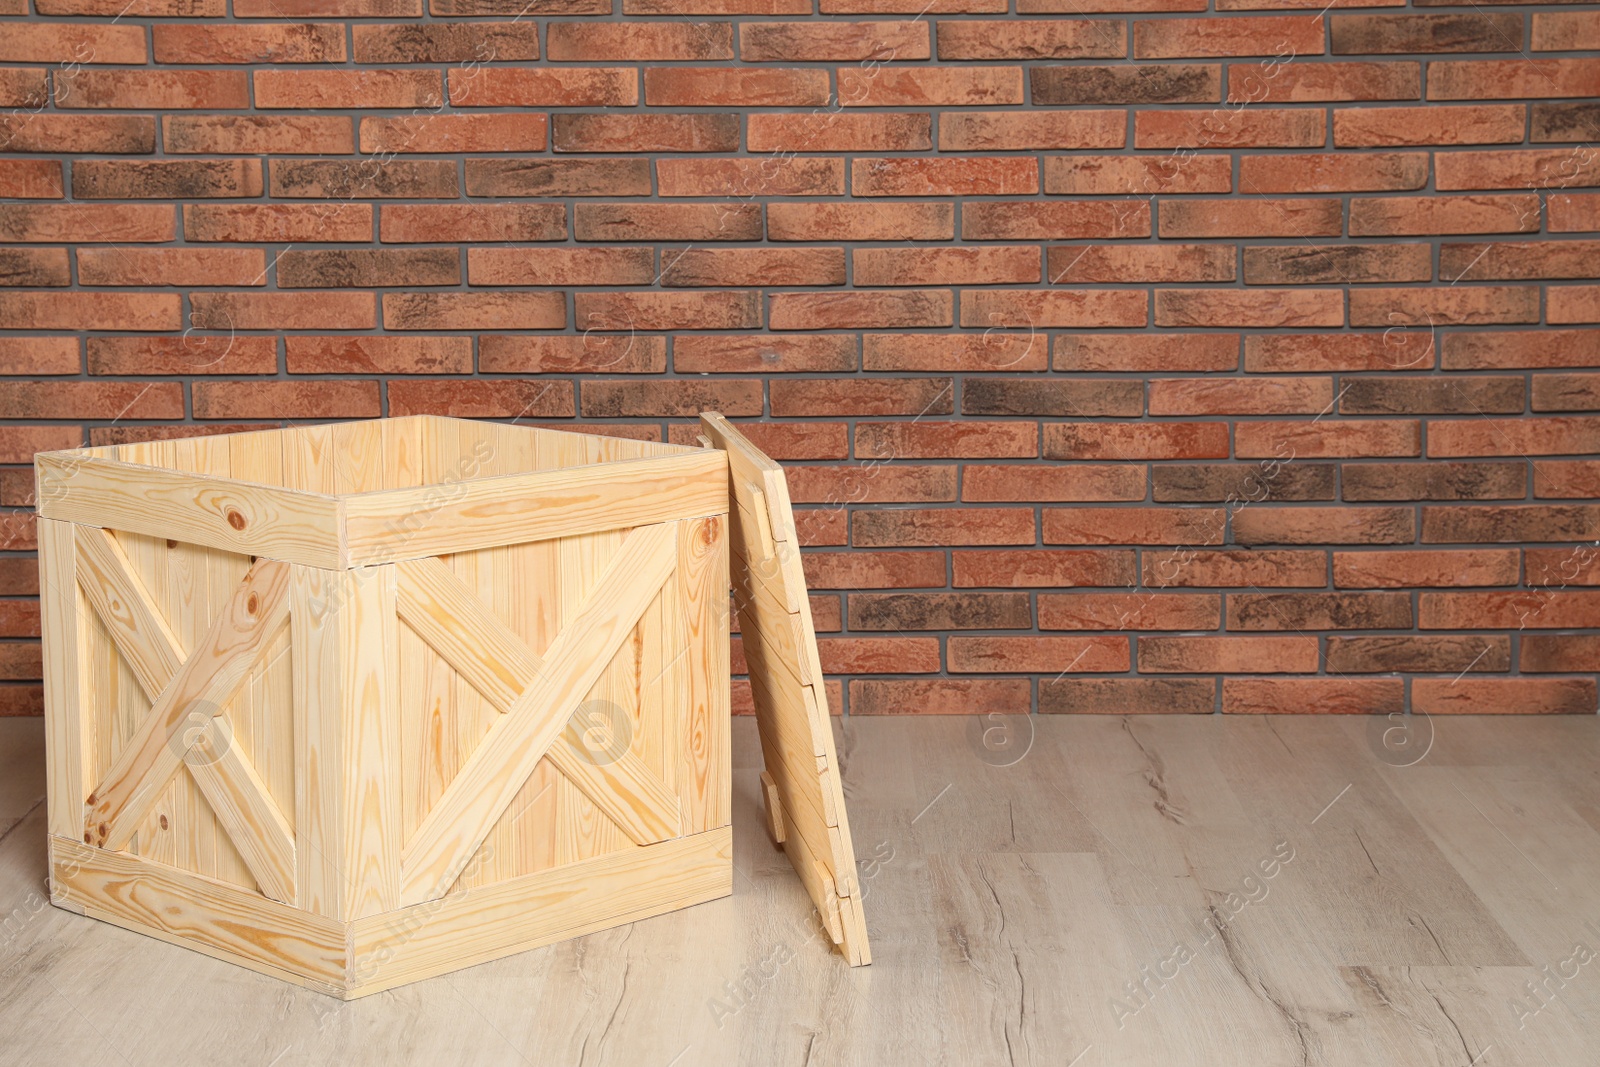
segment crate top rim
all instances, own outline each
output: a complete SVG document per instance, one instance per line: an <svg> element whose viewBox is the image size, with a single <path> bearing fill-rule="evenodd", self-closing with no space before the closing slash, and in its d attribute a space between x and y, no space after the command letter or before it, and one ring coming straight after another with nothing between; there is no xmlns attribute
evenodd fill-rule
<svg viewBox="0 0 1600 1067"><path fill-rule="evenodd" d="M115 458L117 446L98 446L36 453L36 509L39 517L190 542L248 555L327 569L344 569L672 519L725 513L728 509L726 453L716 449L434 415L318 423L309 428L424 421L459 426L477 425L559 439L621 440L654 454L445 480L415 486L346 492L320 492ZM173 441L236 440L261 435L281 435L309 427L287 427L177 439Z"/></svg>

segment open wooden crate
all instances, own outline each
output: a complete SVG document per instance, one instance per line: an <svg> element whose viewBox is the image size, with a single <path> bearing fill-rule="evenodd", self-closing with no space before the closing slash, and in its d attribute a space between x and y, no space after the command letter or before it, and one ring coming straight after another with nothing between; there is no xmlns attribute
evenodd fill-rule
<svg viewBox="0 0 1600 1067"><path fill-rule="evenodd" d="M730 461L722 451L425 416L44 453L36 457L46 679L52 901L60 905L347 999L731 893L728 636ZM852 859L827 891L850 893Z"/></svg>

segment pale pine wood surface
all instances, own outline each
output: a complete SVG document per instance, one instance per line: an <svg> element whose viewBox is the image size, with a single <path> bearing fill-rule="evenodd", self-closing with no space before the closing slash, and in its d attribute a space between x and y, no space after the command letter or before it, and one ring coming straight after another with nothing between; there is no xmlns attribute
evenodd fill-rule
<svg viewBox="0 0 1600 1067"><path fill-rule="evenodd" d="M606 1064L977 1064L1430 1067L1591 1064L1600 1059L1600 957L1570 965L1575 941L1600 952L1600 723L1591 717L1435 719L1433 750L1416 766L1388 766L1376 756L1363 717L1038 717L1032 747L1011 767L985 763L975 739L986 724L962 718L852 719L835 733L856 842L875 964L853 970L820 939L805 892L762 826L758 745L750 719L734 722L734 896L346 1003L47 906L45 896L43 723L0 719L0 964L0 1064ZM1193 956L1168 979L1151 978L1181 940ZM1260 873L1277 846L1294 850L1270 879ZM1528 997L1527 982L1550 981L1540 1011ZM1124 985L1144 981L1154 995L1135 1002ZM1208 938L1207 915L1227 919ZM1541 969L1571 975L1560 988Z"/></svg>

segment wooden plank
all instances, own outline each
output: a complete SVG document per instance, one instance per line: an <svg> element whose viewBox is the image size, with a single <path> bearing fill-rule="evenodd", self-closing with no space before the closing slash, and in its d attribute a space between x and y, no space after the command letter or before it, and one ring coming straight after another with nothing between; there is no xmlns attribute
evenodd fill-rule
<svg viewBox="0 0 1600 1067"><path fill-rule="evenodd" d="M198 742L185 762L228 837L250 871L263 894L275 900L293 904L295 897L294 881L296 867L293 830L272 797L270 789L236 745L213 745L214 731Z"/></svg>
<svg viewBox="0 0 1600 1067"><path fill-rule="evenodd" d="M378 419L333 424L331 428L331 442L324 461L332 466L335 493L346 494L381 490L385 488L383 473L384 446L382 425Z"/></svg>
<svg viewBox="0 0 1600 1067"><path fill-rule="evenodd" d="M340 567L338 503L333 497L197 475L158 467L81 457L69 452L37 454L40 516L194 543L237 553L315 566Z"/></svg>
<svg viewBox="0 0 1600 1067"><path fill-rule="evenodd" d="M719 453L699 449L691 454L487 478L456 484L445 499L425 488L357 494L343 499L345 548L350 565L383 563L576 534L655 523L722 512L726 506L726 464Z"/></svg>
<svg viewBox="0 0 1600 1067"><path fill-rule="evenodd" d="M172 630L114 535L104 529L82 528L77 538L78 580L91 605L112 638L121 656L135 673L150 700L154 702L187 658L187 651Z"/></svg>
<svg viewBox="0 0 1600 1067"><path fill-rule="evenodd" d="M675 565L676 526L666 523L636 528L608 564L586 606L552 643L537 682L522 692L514 706L490 730L405 847L402 875L402 903L416 903L444 892L565 727L577 702L583 699Z"/></svg>
<svg viewBox="0 0 1600 1067"><path fill-rule="evenodd" d="M870 963L870 951L860 901L856 897L855 859L825 699L818 691L822 676L786 481L781 468L734 429L721 415L711 411L700 418L704 436L728 457L734 549L732 556L741 627L765 761L785 821L784 850L849 964Z"/></svg>
<svg viewBox="0 0 1600 1067"><path fill-rule="evenodd" d="M406 908L400 912L358 920L352 926L354 996L362 996L503 956L727 896L732 893L732 844L729 826L708 832L607 855Z"/></svg>
<svg viewBox="0 0 1600 1067"><path fill-rule="evenodd" d="M184 729L192 713L209 718L225 704L288 615L288 566L271 560L259 560L213 623L207 635L179 669L86 803L86 830L93 843L115 850L124 847L159 789L180 767L182 747L172 744L173 735Z"/></svg>
<svg viewBox="0 0 1600 1067"><path fill-rule="evenodd" d="M90 847L57 834L50 837L52 891L66 904L83 914L333 995L341 995L345 986L346 936L343 925L264 898L254 892L127 855Z"/></svg>
<svg viewBox="0 0 1600 1067"><path fill-rule="evenodd" d="M39 519L37 526L41 582L40 597L46 737L47 817L50 833L77 838L82 834L82 811L94 774L94 747L90 714L91 686L88 651L90 616L80 609L76 537L102 532L57 520Z"/></svg>
<svg viewBox="0 0 1600 1067"><path fill-rule="evenodd" d="M331 918L347 920L398 908L401 831L401 724L396 693L399 677L399 628L393 567L333 571L295 567L291 582L291 653L294 675L296 764L302 777L296 808L297 904Z"/></svg>
<svg viewBox="0 0 1600 1067"><path fill-rule="evenodd" d="M729 640L727 521L724 515L680 521L677 568L678 582L677 611L682 613L681 625L686 638L683 666L687 700L684 706L682 786L686 802L685 819L690 833L706 830L731 822L731 802Z"/></svg>

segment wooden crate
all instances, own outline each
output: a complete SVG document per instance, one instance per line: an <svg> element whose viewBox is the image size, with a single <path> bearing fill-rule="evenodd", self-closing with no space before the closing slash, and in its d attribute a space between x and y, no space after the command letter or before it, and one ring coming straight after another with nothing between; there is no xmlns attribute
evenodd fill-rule
<svg viewBox="0 0 1600 1067"><path fill-rule="evenodd" d="M347 999L731 893L729 721L729 465L726 452L426 416L42 453L37 468L45 647L52 900L58 905Z"/></svg>

